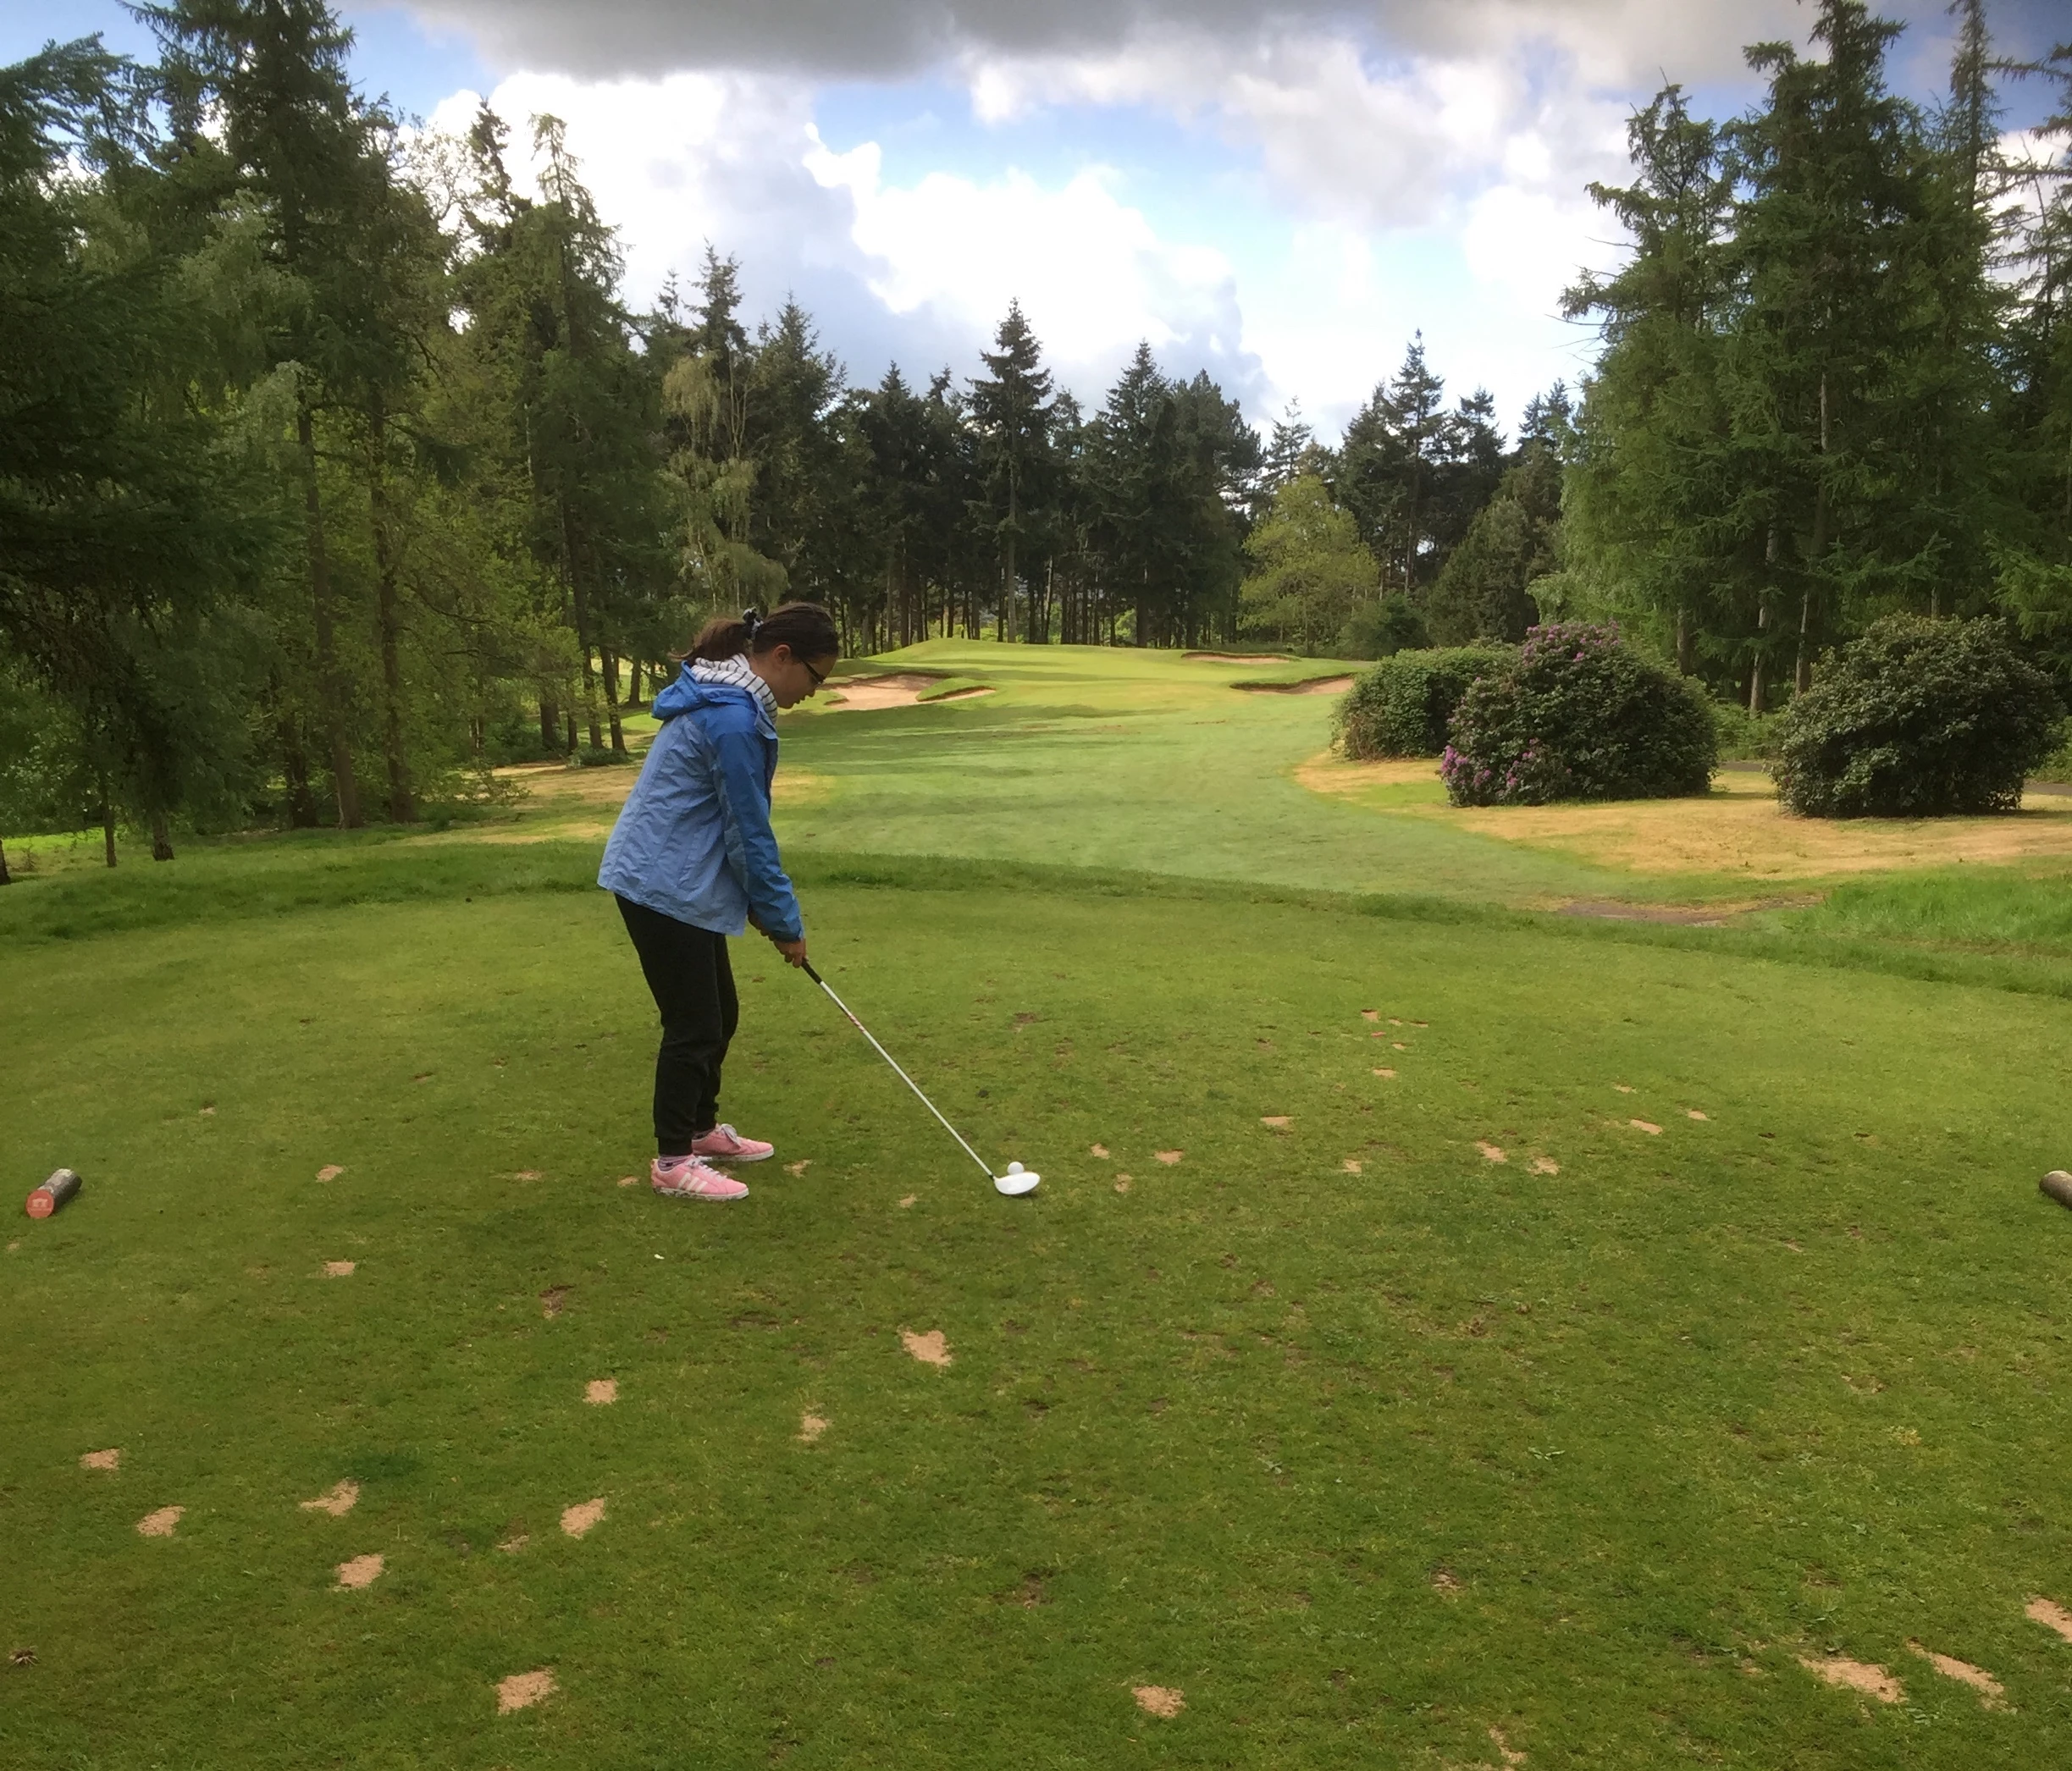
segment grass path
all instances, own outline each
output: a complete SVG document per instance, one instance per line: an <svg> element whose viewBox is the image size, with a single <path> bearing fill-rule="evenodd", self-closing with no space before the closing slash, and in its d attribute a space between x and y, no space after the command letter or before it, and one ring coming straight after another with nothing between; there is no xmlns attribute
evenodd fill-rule
<svg viewBox="0 0 2072 1771"><path fill-rule="evenodd" d="M2072 1608L2072 1542L2053 1486L2068 1459L2062 1216L2035 1195L2036 1173L2061 1162L2072 1003L2050 994L1795 961L1788 933L1605 928L1275 890L1379 819L1309 796L1285 773L1316 749L1314 698L1249 697L1239 743L1191 707L1063 709L1025 678L981 702L803 720L787 756L831 785L787 812L821 962L981 1148L1043 1169L1037 1196L1000 1201L808 986L743 946L743 1026L724 1110L782 1151L743 1208L666 1207L619 1182L641 1162L652 1012L607 902L583 885L594 847L445 838L235 844L107 877L49 872L0 900L0 996L10 1007L0 1140L21 1190L64 1161L88 1191L53 1221L0 1233L0 1319L17 1375L0 1394L0 1763L42 1766L1169 1766L2023 1768L2072 1755L2072 1648L2035 1600ZM2065 916L2010 872L1835 900L1831 942L2058 952ZM1087 842L1109 868L1190 839L1212 884L1012 866L1065 854L1027 726L1070 735L1128 719L1139 748L1098 743ZM1429 825L1467 893L1485 840ZM874 828L965 861L856 855Z"/></svg>

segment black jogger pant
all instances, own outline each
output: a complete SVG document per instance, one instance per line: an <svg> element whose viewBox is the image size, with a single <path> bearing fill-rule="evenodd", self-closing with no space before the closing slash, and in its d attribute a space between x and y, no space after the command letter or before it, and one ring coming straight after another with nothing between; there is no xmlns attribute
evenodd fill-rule
<svg viewBox="0 0 2072 1771"><path fill-rule="evenodd" d="M660 1014L662 1034L655 1064L653 1110L658 1156L689 1155L696 1137L715 1127L723 1061L738 1022L738 1004L724 935L693 926L619 896L616 900Z"/></svg>

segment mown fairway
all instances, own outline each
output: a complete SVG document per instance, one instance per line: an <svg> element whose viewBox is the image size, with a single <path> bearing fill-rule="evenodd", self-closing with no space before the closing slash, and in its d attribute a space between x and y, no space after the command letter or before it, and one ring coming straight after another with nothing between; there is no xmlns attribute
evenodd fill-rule
<svg viewBox="0 0 2072 1771"><path fill-rule="evenodd" d="M1043 1171L1038 1195L1000 1200L815 992L751 945L736 950L745 1012L722 1112L780 1147L739 1207L666 1205L617 1182L644 1167L652 1008L594 869L598 803L557 797L476 833L227 844L106 874L56 863L0 897L1 1145L15 1195L64 1161L88 1188L58 1218L4 1233L0 1315L12 1366L0 1403L0 1762L10 1766L727 1766L2047 1767L2072 1757L2072 1642L2025 1611L2039 1597L2072 1609L2064 1284L2072 1219L2036 1195L2037 1173L2064 1162L2072 950L2062 875L2006 869L1895 876L1717 929L1641 926L1518 910L1574 898L1692 901L1732 882L1650 880L1298 786L1291 771L1323 747L1329 699L1234 692L1230 679L1316 671L936 647L922 660L1000 685L981 701L794 721L786 829L822 968L980 1147ZM1815 1677L1833 1658L1885 1670L1895 1702ZM550 1669L551 1696L500 1715L499 1681ZM1912 1645L1985 1671L2001 1697L1942 1671ZM1171 1717L1140 1708L1136 1687L1183 1694ZM379 1555L370 1585L340 1587L340 1565ZM351 1482L349 1511L304 1508Z"/></svg>

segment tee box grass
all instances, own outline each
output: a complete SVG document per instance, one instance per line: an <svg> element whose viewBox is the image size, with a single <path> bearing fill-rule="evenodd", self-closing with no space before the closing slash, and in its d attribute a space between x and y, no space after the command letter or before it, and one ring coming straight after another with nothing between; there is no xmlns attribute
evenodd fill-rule
<svg viewBox="0 0 2072 1771"><path fill-rule="evenodd" d="M744 1010L722 1112L779 1147L739 1207L665 1205L640 1185L654 1012L609 902L588 888L595 844L433 837L203 847L168 867L36 877L0 899L8 1071L0 1131L21 1192L62 1161L88 1178L78 1201L0 1241L0 1318L15 1365L0 1401L0 1762L13 1766L1174 1765L2036 1767L2069 1756L2072 1643L2028 1614L2039 1597L2072 1606L2072 1548L2061 1513L2064 1217L2033 1188L2061 1160L2069 1004L2025 975L2059 940L2031 883L1991 873L1969 923L1951 886L1854 887L1830 924L1649 930L1484 908L1465 891L1482 839L1433 827L1459 891L1414 895L1415 863L1351 833L1358 808L1243 791L1320 748L1328 701L1170 687L1177 662L1075 680L1052 661L985 700L800 720L786 753L832 786L784 817L818 963L981 1151L1042 1168L1038 1194L1001 1200L819 994L753 942L735 948ZM1058 866L1053 778L1088 761L1141 827L1091 804L1102 867ZM1358 839L1395 896L1317 890ZM1244 874L1242 836L1272 825L1291 847ZM502 1681L544 1672L544 1700L500 1713ZM873 802L903 839L869 853ZM349 1510L304 1506L356 1483Z"/></svg>

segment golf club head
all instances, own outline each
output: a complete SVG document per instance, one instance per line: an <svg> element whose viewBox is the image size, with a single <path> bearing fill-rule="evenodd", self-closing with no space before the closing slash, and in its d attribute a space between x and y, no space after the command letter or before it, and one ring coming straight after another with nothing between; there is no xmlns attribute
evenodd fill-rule
<svg viewBox="0 0 2072 1771"><path fill-rule="evenodd" d="M994 1185L1000 1194L1011 1197L1022 1196L1035 1191L1040 1182L1040 1175L1034 1172L1024 1170L1019 1163L1010 1164L1007 1173L994 1178Z"/></svg>

